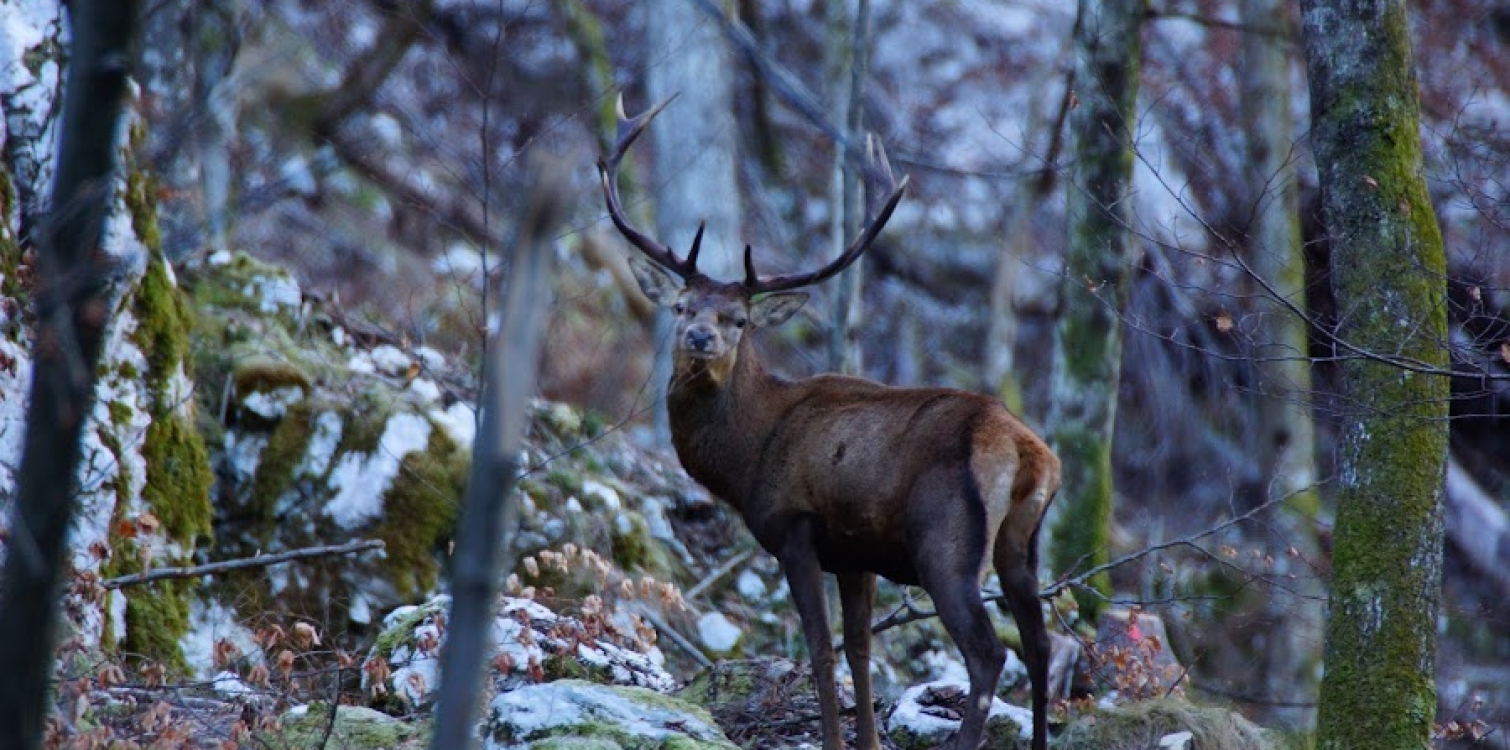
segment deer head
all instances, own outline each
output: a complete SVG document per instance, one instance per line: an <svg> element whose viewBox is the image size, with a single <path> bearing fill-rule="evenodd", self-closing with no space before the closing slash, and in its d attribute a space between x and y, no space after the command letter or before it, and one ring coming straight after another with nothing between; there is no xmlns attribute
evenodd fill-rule
<svg viewBox="0 0 1510 750"><path fill-rule="evenodd" d="M880 144L873 138L867 139L867 177L890 188L890 194L874 220L838 258L814 272L763 278L755 270L751 246L744 246L745 279L737 282L719 282L698 271L696 265L705 226L700 225L685 259L632 225L625 214L617 188L617 170L627 150L674 96L632 119L626 116L621 95L618 102L618 132L614 151L598 164L605 199L612 220L621 233L646 256L629 256L630 268L647 298L675 314L674 359L678 373L693 367L705 369L717 379L732 368L743 336L751 329L774 326L786 321L804 305L810 295L797 289L822 282L838 274L864 254L889 219L905 191L907 177L897 184Z"/></svg>

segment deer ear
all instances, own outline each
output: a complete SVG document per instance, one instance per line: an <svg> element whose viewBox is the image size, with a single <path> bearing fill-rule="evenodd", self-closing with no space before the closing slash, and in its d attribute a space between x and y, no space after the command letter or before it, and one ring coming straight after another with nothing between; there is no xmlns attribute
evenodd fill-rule
<svg viewBox="0 0 1510 750"><path fill-rule="evenodd" d="M757 327L775 326L786 321L805 304L809 297L807 292L781 292L767 295L751 303L751 318Z"/></svg>
<svg viewBox="0 0 1510 750"><path fill-rule="evenodd" d="M664 307L673 305L681 287L670 274L660 267L637 255L628 255L627 259L631 270L645 296L653 302Z"/></svg>

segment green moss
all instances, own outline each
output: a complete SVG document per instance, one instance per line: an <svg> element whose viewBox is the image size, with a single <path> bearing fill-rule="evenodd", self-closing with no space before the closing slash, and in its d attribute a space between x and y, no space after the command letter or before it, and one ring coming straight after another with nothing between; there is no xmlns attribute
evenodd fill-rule
<svg viewBox="0 0 1510 750"><path fill-rule="evenodd" d="M135 303L135 313L139 323L133 338L143 352L148 364L148 376L154 384L163 383L185 359L189 349L189 333L193 328L193 316L180 291L174 284L167 265L159 251L154 250L137 292Z"/></svg>
<svg viewBox="0 0 1510 750"><path fill-rule="evenodd" d="M452 536L468 474L469 455L457 447L442 430L434 429L431 433L427 450L413 452L402 459L398 474L384 496L382 519L374 533L386 543L386 556L382 563L387 577L397 588L401 596L416 596L433 587L439 570L438 560Z"/></svg>
<svg viewBox="0 0 1510 750"><path fill-rule="evenodd" d="M571 496L579 496L583 494L583 484L581 476L575 472L558 469L551 469L546 477L546 482L557 487L565 494Z"/></svg>
<svg viewBox="0 0 1510 750"><path fill-rule="evenodd" d="M0 297L14 298L23 307L27 297L26 291L22 285L17 273L21 260L21 248L9 223L16 197L11 175L4 165L0 163Z"/></svg>
<svg viewBox="0 0 1510 750"><path fill-rule="evenodd" d="M352 706L339 706L336 710L335 722L326 746L356 750L403 750L407 748L424 748L430 733L428 721L410 723L367 708ZM260 731L254 735L258 747L283 748L312 748L321 747L331 723L331 711L328 704L314 704L301 715L286 715L280 718L277 727Z"/></svg>
<svg viewBox="0 0 1510 750"><path fill-rule="evenodd" d="M365 389L355 399L348 414L336 452L337 456L352 453L370 453L377 450L389 418L393 412L393 405L375 389Z"/></svg>
<svg viewBox="0 0 1510 750"><path fill-rule="evenodd" d="M1086 430L1065 428L1056 433L1056 450L1064 466L1064 485L1077 490L1063 493L1056 502L1061 503L1052 531L1053 546L1048 550L1052 569L1056 574L1075 573L1103 564L1109 559L1109 532L1112 513L1111 460L1109 440ZM1103 602L1101 597L1089 595L1080 599L1082 617L1093 622ZM1104 597L1111 593L1109 576L1104 572L1087 580L1089 586Z"/></svg>
<svg viewBox="0 0 1510 750"><path fill-rule="evenodd" d="M162 524L164 530L173 540L188 543L196 537L209 534L212 514L209 498L213 477L204 443L191 424L175 414L163 414L157 416L149 425L143 450L148 472L142 497Z"/></svg>
<svg viewBox="0 0 1510 750"><path fill-rule="evenodd" d="M252 484L251 506L265 518L270 520L280 498L292 485L314 430L314 411L306 401L290 405L288 412L277 423L260 458Z"/></svg>
<svg viewBox="0 0 1510 750"><path fill-rule="evenodd" d="M253 353L237 358L232 375L235 391L240 398L252 393L265 393L288 387L296 387L307 391L310 386L309 379L302 370L286 360L260 353Z"/></svg>

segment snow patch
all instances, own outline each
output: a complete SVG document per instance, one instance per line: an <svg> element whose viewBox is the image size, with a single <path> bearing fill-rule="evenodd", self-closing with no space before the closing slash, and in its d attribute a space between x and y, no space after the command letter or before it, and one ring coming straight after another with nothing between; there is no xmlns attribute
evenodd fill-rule
<svg viewBox="0 0 1510 750"><path fill-rule="evenodd" d="M468 403L458 401L443 410L433 409L428 413L431 421L443 429L447 435L461 450L470 452L477 430L476 412Z"/></svg>
<svg viewBox="0 0 1510 750"><path fill-rule="evenodd" d="M324 475L339 444L343 429L341 417L335 412L322 412L316 417L311 436L298 472L299 476L311 476L318 477Z"/></svg>
<svg viewBox="0 0 1510 750"><path fill-rule="evenodd" d="M336 493L323 510L343 529L353 529L381 515L384 493L398 472L403 456L426 449L432 427L429 421L420 415L401 413L391 417L375 451L370 454L355 453L344 456L331 474L330 482Z"/></svg>
<svg viewBox="0 0 1510 750"><path fill-rule="evenodd" d="M699 638L707 649L716 654L727 654L737 646L743 635L743 631L731 619L719 612L710 612L699 618L697 624Z"/></svg>
<svg viewBox="0 0 1510 750"><path fill-rule="evenodd" d="M888 734L900 732L919 738L934 738L940 741L960 728L961 721L937 716L928 706L934 702L933 697L934 692L955 691L968 694L968 680L939 680L911 687L904 692L886 722ZM1032 714L1030 710L1008 704L992 696L987 722L996 717L1005 717L1017 725L1020 739L1031 740Z"/></svg>
<svg viewBox="0 0 1510 750"><path fill-rule="evenodd" d="M432 403L440 400L442 394L438 385L433 381L427 378L420 377L414 379L410 384L408 390L413 393L424 403Z"/></svg>
<svg viewBox="0 0 1510 750"><path fill-rule="evenodd" d="M398 348L391 345L384 344L374 348L369 352L369 356L377 370L383 373L391 375L401 375L406 374L413 360L410 356Z"/></svg>
<svg viewBox="0 0 1510 750"><path fill-rule="evenodd" d="M585 496L597 498L608 510L619 510L622 506L622 502L617 492L612 488L594 479L586 479L582 485L582 491Z"/></svg>
<svg viewBox="0 0 1510 750"><path fill-rule="evenodd" d="M756 573L746 569L736 578L736 588L739 594L747 600L756 601L762 600L766 595L768 590L762 578Z"/></svg>
<svg viewBox="0 0 1510 750"><path fill-rule="evenodd" d="M304 389L300 386L285 386L269 391L259 391L248 394L241 401L241 406L252 413L268 420L276 420L282 418L290 407L302 401L305 396Z"/></svg>

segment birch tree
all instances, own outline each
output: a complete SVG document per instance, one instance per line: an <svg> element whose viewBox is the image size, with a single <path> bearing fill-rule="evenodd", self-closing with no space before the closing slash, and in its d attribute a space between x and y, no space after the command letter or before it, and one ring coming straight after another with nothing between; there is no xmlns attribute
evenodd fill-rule
<svg viewBox="0 0 1510 750"><path fill-rule="evenodd" d="M714 278L729 281L741 278L741 200L737 182L737 128L733 110L734 79L729 50L718 24L687 0L651 0L646 3L647 85L650 101L629 110L639 111L674 94L679 98L649 125L655 147L652 191L657 235L678 252L685 253L700 222L707 222L699 268ZM664 387L670 376L669 358L661 352L654 377L658 400L664 399ZM669 445L669 432L664 409L655 409L656 430L663 445ZM657 347L670 334L669 318L663 309L655 326Z"/></svg>
<svg viewBox="0 0 1510 750"><path fill-rule="evenodd" d="M1239 82L1246 134L1248 176L1241 184L1252 212L1245 244L1259 296L1272 295L1262 307L1255 351L1261 386L1257 410L1259 463L1267 492L1263 500L1285 498L1286 515L1277 521L1293 545L1309 559L1316 556L1314 521L1320 506L1314 459L1315 443L1306 319L1291 312L1306 309L1291 101L1288 7L1282 0L1242 0L1241 11L1248 30L1243 36L1243 55ZM1262 678L1268 695L1313 695L1321 610L1311 599L1273 594L1263 600L1264 615L1275 626L1271 637L1259 641ZM1309 725L1309 716L1297 715L1294 724ZM1276 563L1283 567L1297 563L1287 556Z"/></svg>
<svg viewBox="0 0 1510 750"><path fill-rule="evenodd" d="M1302 25L1312 104L1312 140L1322 192L1322 216L1332 254L1332 285L1339 307L1337 336L1350 356L1342 365L1339 402L1349 411L1342 417L1338 463L1339 485L1325 659L1318 714L1318 748L1420 749L1428 744L1436 707L1434 672L1443 539L1442 500L1448 432L1448 379L1421 371L1446 368L1446 265L1442 240L1423 177L1419 102L1407 10L1403 0L1302 0Z"/></svg>
<svg viewBox="0 0 1510 750"><path fill-rule="evenodd" d="M1128 303L1134 238L1128 229L1127 207L1133 156L1132 143L1141 46L1139 32L1141 4L1096 0L1082 0L1075 35L1078 106L1070 114L1071 160L1076 166L1067 187L1069 239L1061 293L1061 317L1054 335L1054 373L1051 427L1063 468L1063 489L1048 527L1053 541L1046 544L1055 574L1105 563L1112 508L1112 473L1111 450L1122 354L1121 317ZM1109 586L1105 575L1091 579L1091 585L1105 593ZM1094 599L1081 602L1088 616L1094 616L1097 604Z"/></svg>

